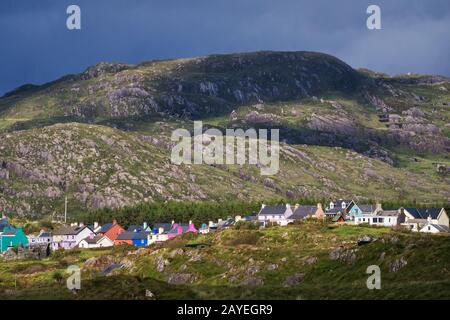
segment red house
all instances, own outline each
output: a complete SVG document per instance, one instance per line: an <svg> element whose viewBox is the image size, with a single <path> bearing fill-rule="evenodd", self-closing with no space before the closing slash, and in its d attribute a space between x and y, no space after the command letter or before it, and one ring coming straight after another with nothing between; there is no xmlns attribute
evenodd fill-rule
<svg viewBox="0 0 450 320"><path fill-rule="evenodd" d="M122 233L126 230L120 226L115 219L112 221L114 222L103 225L97 234L101 234L109 238L110 240L115 241L120 233L121 234Z"/></svg>

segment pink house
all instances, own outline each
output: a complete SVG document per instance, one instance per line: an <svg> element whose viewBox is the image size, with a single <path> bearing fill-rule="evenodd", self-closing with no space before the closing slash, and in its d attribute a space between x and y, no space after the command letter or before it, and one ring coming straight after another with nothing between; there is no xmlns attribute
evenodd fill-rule
<svg viewBox="0 0 450 320"><path fill-rule="evenodd" d="M167 233L168 237L168 239L172 239L176 237L177 236L182 235L182 234L191 232L193 233L197 233L198 231L195 227L191 220L189 223L190 224L173 224L172 229Z"/></svg>

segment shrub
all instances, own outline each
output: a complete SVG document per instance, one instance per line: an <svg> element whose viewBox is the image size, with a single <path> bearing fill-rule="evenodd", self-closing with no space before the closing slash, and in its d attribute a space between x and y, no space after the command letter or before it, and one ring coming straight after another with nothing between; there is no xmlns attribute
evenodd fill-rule
<svg viewBox="0 0 450 320"><path fill-rule="evenodd" d="M234 225L234 229L239 230L255 230L259 229L259 227L256 222L250 221L239 221Z"/></svg>

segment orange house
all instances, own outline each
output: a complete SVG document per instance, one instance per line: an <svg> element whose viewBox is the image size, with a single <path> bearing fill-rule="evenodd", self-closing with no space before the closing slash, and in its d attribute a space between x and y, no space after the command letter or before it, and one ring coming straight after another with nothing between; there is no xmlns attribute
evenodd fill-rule
<svg viewBox="0 0 450 320"><path fill-rule="evenodd" d="M118 221L114 220L112 221L114 222L103 225L101 229L99 230L98 234L101 234L107 237L111 240L114 241L117 239L118 235L125 231L117 222Z"/></svg>

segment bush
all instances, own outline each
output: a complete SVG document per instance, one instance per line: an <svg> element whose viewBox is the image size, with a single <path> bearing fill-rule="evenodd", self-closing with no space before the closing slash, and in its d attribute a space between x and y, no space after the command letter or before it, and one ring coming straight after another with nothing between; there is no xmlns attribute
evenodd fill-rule
<svg viewBox="0 0 450 320"><path fill-rule="evenodd" d="M52 278L55 282L60 283L62 282L64 278L62 274L60 273L62 272L57 271L53 273Z"/></svg>
<svg viewBox="0 0 450 320"><path fill-rule="evenodd" d="M255 230L259 229L259 227L256 222L250 221L241 221L243 220L239 221L234 225L234 229L239 230Z"/></svg>
<svg viewBox="0 0 450 320"><path fill-rule="evenodd" d="M233 246L242 245L256 245L258 241L262 235L260 232L256 231L252 231L248 230L230 234L224 237L223 241L225 245Z"/></svg>

